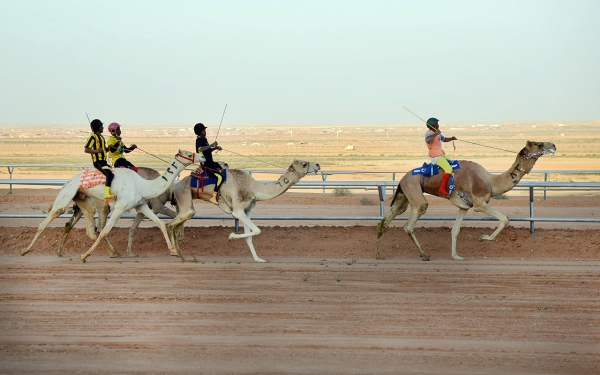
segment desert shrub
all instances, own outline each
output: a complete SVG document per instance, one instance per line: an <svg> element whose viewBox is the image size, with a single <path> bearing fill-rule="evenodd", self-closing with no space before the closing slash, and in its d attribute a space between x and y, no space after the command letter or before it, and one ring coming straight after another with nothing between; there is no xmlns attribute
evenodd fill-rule
<svg viewBox="0 0 600 375"><path fill-rule="evenodd" d="M370 198L365 197L363 197L360 202L361 205L366 206L371 206L375 204L369 199Z"/></svg>
<svg viewBox="0 0 600 375"><path fill-rule="evenodd" d="M335 188L333 192L334 197L338 197L347 196L351 194L349 190L345 188Z"/></svg>

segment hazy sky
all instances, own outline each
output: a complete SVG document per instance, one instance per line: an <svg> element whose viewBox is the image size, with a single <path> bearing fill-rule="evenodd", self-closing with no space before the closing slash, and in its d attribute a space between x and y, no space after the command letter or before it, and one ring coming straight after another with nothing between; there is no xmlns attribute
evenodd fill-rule
<svg viewBox="0 0 600 375"><path fill-rule="evenodd" d="M401 107L405 106L425 118L435 116L443 123L470 122L600 120L600 0L406 1L305 0L301 1L173 1L59 1L0 0L0 123L86 123L85 112L106 122L118 121L122 124L218 124L227 103L224 124L405 124L419 121Z"/></svg>

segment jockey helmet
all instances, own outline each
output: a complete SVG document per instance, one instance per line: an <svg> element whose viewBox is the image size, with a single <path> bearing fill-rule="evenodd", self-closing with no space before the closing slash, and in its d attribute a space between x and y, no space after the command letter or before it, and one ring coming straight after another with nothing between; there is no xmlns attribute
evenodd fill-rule
<svg viewBox="0 0 600 375"><path fill-rule="evenodd" d="M111 122L113 123L109 124L108 129L110 133L111 131L111 133L116 130L116 129L120 127L120 124L119 124L115 122Z"/></svg>
<svg viewBox="0 0 600 375"><path fill-rule="evenodd" d="M439 120L435 118L429 118L426 123L428 128L432 129L436 129L434 128L437 124L438 125Z"/></svg>
<svg viewBox="0 0 600 375"><path fill-rule="evenodd" d="M194 127L194 133L199 136L201 135L201 132L207 128L204 124L200 123L197 123Z"/></svg>

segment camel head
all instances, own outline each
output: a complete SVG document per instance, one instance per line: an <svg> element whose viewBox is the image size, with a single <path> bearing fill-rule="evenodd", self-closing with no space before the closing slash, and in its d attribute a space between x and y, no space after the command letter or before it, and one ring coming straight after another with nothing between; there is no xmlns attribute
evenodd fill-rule
<svg viewBox="0 0 600 375"><path fill-rule="evenodd" d="M176 159L184 165L186 166L192 164L199 163L203 163L206 161L205 157L201 154L180 149L179 150L178 152L175 156Z"/></svg>
<svg viewBox="0 0 600 375"><path fill-rule="evenodd" d="M526 146L520 151L519 155L526 159L532 159L536 161L540 156L547 154L555 154L556 150L556 146L552 143L548 142L541 142L527 141Z"/></svg>
<svg viewBox="0 0 600 375"><path fill-rule="evenodd" d="M317 163L310 162L299 160L295 160L289 168L290 171L294 173L300 177L303 177L309 173L317 173L320 169L320 165Z"/></svg>

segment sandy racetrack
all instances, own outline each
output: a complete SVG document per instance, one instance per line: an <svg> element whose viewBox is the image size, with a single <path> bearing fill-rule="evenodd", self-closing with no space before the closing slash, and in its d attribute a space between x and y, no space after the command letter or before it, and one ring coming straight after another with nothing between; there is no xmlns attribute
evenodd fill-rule
<svg viewBox="0 0 600 375"><path fill-rule="evenodd" d="M382 243L386 260L374 260L375 224L335 226L292 223L260 223L263 233L254 240L258 255L270 261L266 264L255 264L244 241L227 242L232 225L187 227L182 247L185 255L196 262L183 263L168 254L161 232L151 227L139 229L133 250L140 257L110 259L100 247L86 264L77 259L93 243L79 226L68 241L64 258L53 255L63 230L60 225L47 229L34 252L22 258L17 252L32 239L38 219L23 226L3 225L0 237L0 328L0 373L173 374L286 373L425 374L600 374L600 233L597 228L561 229L560 224L538 229L533 236L526 227L510 226L494 242L478 242L479 235L492 232L477 222L462 229L459 239L459 254L470 259L461 263L450 259L450 230L447 223L424 224L416 232L433 261L423 263L399 223L389 228ZM127 229L122 226L111 233L112 242L122 253L126 248Z"/></svg>

